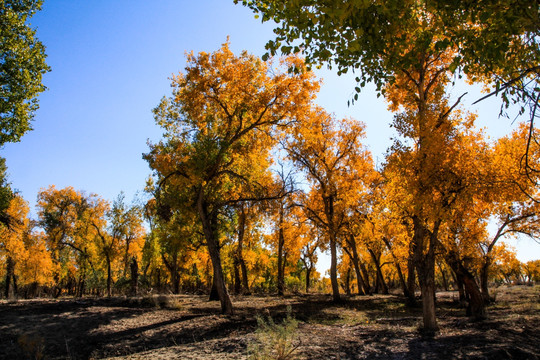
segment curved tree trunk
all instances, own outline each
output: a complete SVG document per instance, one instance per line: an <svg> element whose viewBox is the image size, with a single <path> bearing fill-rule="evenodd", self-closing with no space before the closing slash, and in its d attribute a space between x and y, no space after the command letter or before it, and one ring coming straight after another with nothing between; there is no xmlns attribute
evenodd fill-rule
<svg viewBox="0 0 540 360"><path fill-rule="evenodd" d="M399 264L398 258L396 256L393 251L389 240L385 237L383 237L383 241L387 247L394 261L394 264L396 268L400 282L404 296L408 299L410 297L406 281L405 281L403 273Z"/></svg>
<svg viewBox="0 0 540 360"><path fill-rule="evenodd" d="M485 319L487 315L484 299L476 281L474 277L470 272L463 264L458 255L453 251L449 251L446 256L448 265L452 268L460 282L462 282L469 297L469 302L467 308L467 315L472 317L477 320Z"/></svg>
<svg viewBox="0 0 540 360"><path fill-rule="evenodd" d="M365 285L365 286L364 290L367 295L371 295L372 293L372 289L370 284L369 273L364 263L363 262L359 262L359 266L361 270L362 274L363 281Z"/></svg>
<svg viewBox="0 0 540 360"><path fill-rule="evenodd" d="M352 234L349 234L347 244L351 251L349 252L345 247L345 251L348 255L353 264L356 276L357 282L358 291L358 295L364 295L369 294L370 290L366 284L361 273L361 271L359 263L360 261L354 237Z"/></svg>
<svg viewBox="0 0 540 360"><path fill-rule="evenodd" d="M381 268L380 263L380 257L377 256L372 249L368 248L368 252L369 252L372 258L376 268L377 274L377 288L380 286L382 289L382 293L384 294L388 294L388 288L384 279Z"/></svg>
<svg viewBox="0 0 540 360"><path fill-rule="evenodd" d="M201 191L197 203L198 212L200 217L206 242L213 268L213 277L216 290L221 304L222 314L233 315L233 307L225 283L224 276L221 264L219 241L216 225L217 221L217 213L209 214L208 207L204 200L202 190Z"/></svg>

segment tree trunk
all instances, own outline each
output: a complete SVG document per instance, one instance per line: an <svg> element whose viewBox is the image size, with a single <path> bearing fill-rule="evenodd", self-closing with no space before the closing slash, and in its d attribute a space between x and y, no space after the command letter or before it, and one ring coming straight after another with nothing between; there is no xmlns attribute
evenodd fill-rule
<svg viewBox="0 0 540 360"><path fill-rule="evenodd" d="M247 267L242 254L241 255L240 262L240 266L242 278L243 288L244 294L249 295L251 294L248 279Z"/></svg>
<svg viewBox="0 0 540 360"><path fill-rule="evenodd" d="M440 270L443 283L443 286L446 292L447 291L449 290L448 285L448 284L445 272L443 268L439 262L438 264L439 270Z"/></svg>
<svg viewBox="0 0 540 360"><path fill-rule="evenodd" d="M238 256L238 252L236 253L234 257L233 265L234 281L234 290L235 294L240 294L241 292L241 286L242 286L240 277L240 273Z"/></svg>
<svg viewBox="0 0 540 360"><path fill-rule="evenodd" d="M355 240L353 235L349 234L349 240L347 243L352 252L352 254L345 249L349 257L353 264L356 276L357 282L358 291L358 295L362 295L369 294L370 289L366 284L362 276L359 263L359 257L357 249Z"/></svg>
<svg viewBox="0 0 540 360"><path fill-rule="evenodd" d="M378 289L379 285L381 286L383 295L384 294L388 294L388 288L384 280L380 264L380 257L376 256L372 249L368 248L368 252L369 252L374 262L376 268L377 274L377 287Z"/></svg>
<svg viewBox="0 0 540 360"><path fill-rule="evenodd" d="M345 284L345 291L347 296L351 296L350 282L351 276L351 270L350 266L349 266L345 275L344 286Z"/></svg>
<svg viewBox="0 0 540 360"><path fill-rule="evenodd" d="M358 262L360 262L356 259L351 258L355 272L357 280L358 294L359 295L365 295L366 286L363 280Z"/></svg>
<svg viewBox="0 0 540 360"><path fill-rule="evenodd" d="M469 302L467 308L467 315L472 317L476 320L480 320L485 319L487 315L484 299L480 290L474 277L465 266L454 251L447 252L447 262L455 273L457 278L462 282L469 297Z"/></svg>
<svg viewBox="0 0 540 360"><path fill-rule="evenodd" d="M408 294L407 303L410 306L416 306L416 298L415 294L416 290L416 277L414 259L414 243L415 242L411 241L409 250L410 252L407 263L407 290Z"/></svg>
<svg viewBox="0 0 540 360"><path fill-rule="evenodd" d="M208 210L208 205L205 203L202 190L201 191L197 203L198 212L200 217L210 257L213 267L213 278L221 305L222 314L233 315L233 307L225 284L223 270L222 271L220 252L219 239L216 227L217 225L217 213L210 214Z"/></svg>
<svg viewBox="0 0 540 360"><path fill-rule="evenodd" d="M15 262L9 255L6 262L6 278L5 297L9 300L16 299L17 295L17 286L15 274Z"/></svg>
<svg viewBox="0 0 540 360"><path fill-rule="evenodd" d="M337 234L338 230L335 223L334 214L334 195L325 196L323 198L324 207L324 211L327 221L327 229L329 237L331 257L330 276L331 283L332 289L333 301L338 303L341 299L340 298L339 285L337 277Z"/></svg>
<svg viewBox="0 0 540 360"><path fill-rule="evenodd" d="M110 297L111 297L111 292L112 278L111 261L109 256L106 256L107 270L107 296Z"/></svg>
<svg viewBox="0 0 540 360"><path fill-rule="evenodd" d="M333 296L333 301L338 303L341 299L340 296L338 280L337 279L337 246L335 236L335 234L331 234L330 244L331 256L331 261L330 274Z"/></svg>
<svg viewBox="0 0 540 360"><path fill-rule="evenodd" d="M239 280L239 285L240 291L246 294L250 294L248 279L247 268L245 261L243 257L243 252L246 224L246 212L243 203L240 210L239 218L238 241L238 245L236 255L237 264L240 268L241 274L241 278L240 280L240 273L234 281ZM237 271L236 267L234 271ZM235 277L237 276L235 272Z"/></svg>
<svg viewBox="0 0 540 360"><path fill-rule="evenodd" d="M359 266L361 270L364 284L365 284L365 292L367 295L371 295L372 293L372 289L370 283L369 274L367 269L364 263L363 262L359 262Z"/></svg>
<svg viewBox="0 0 540 360"><path fill-rule="evenodd" d="M178 253L173 251L172 257L169 262L166 256L162 253L162 258L163 262L170 273L172 286L174 294L179 294L180 290L180 279L179 268Z"/></svg>
<svg viewBox="0 0 540 360"><path fill-rule="evenodd" d="M435 251L436 239L438 232L439 223L435 224L433 232L428 231L417 216L413 216L413 229L414 227L413 241L415 245L415 259L416 268L421 289L423 316L423 331L429 334L439 331L436 318L435 305ZM424 249L428 250L424 255Z"/></svg>
<svg viewBox="0 0 540 360"><path fill-rule="evenodd" d="M212 285L210 290L209 301L218 301L220 300L217 288L217 285L213 276L212 281Z"/></svg>
<svg viewBox="0 0 540 360"><path fill-rule="evenodd" d="M130 264L130 283L131 287L130 291L132 296L136 296L138 293L138 277L139 279L138 265L137 261L135 257L133 257Z"/></svg>
<svg viewBox="0 0 540 360"><path fill-rule="evenodd" d="M312 268L306 266L306 275L305 288L305 292L308 293L309 293L310 283L311 272Z"/></svg>
<svg viewBox="0 0 540 360"><path fill-rule="evenodd" d="M173 293L177 295L180 293L180 276L179 272L177 268L175 268L174 267L173 272L174 275L172 279L173 285Z"/></svg>
<svg viewBox="0 0 540 360"><path fill-rule="evenodd" d="M158 290L158 292L161 292L162 285L161 278L161 269L159 268L157 268L156 281L156 286Z"/></svg>
<svg viewBox="0 0 540 360"><path fill-rule="evenodd" d="M279 224L278 241L278 252L277 257L278 255L277 264L278 269L277 278L277 288L279 297L284 295L284 259L283 261L284 244L283 221L284 221L283 216L283 210L281 207L280 212Z"/></svg>
<svg viewBox="0 0 540 360"><path fill-rule="evenodd" d="M491 258L488 254L484 258L484 262L481 269L480 274L480 280L482 296L483 296L485 302L487 303L491 302L491 298L489 292L488 284L489 274L489 270L491 263Z"/></svg>
<svg viewBox="0 0 540 360"><path fill-rule="evenodd" d="M389 251L394 261L394 264L396 268L400 282L404 296L407 298L410 298L409 289L408 289L406 281L405 281L403 273L399 264L398 258L396 256L393 251L389 240L385 237L383 237L383 240Z"/></svg>

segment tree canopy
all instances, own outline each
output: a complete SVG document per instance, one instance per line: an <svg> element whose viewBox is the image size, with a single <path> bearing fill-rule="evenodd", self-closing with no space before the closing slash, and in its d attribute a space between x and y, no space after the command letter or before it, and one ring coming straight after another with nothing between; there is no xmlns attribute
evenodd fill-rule
<svg viewBox="0 0 540 360"><path fill-rule="evenodd" d="M41 7L42 1L30 0L19 1L9 0L0 0L0 7L0 104L0 146L8 142L17 142L28 131L32 129L31 122L38 107L37 96L46 89L42 82L42 75L50 70L45 61L45 46L35 37L35 30L29 26L28 21Z"/></svg>

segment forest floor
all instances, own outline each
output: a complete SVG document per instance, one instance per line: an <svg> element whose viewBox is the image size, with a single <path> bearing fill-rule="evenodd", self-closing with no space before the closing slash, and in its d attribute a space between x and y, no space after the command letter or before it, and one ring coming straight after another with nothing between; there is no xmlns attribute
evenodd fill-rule
<svg viewBox="0 0 540 360"><path fill-rule="evenodd" d="M298 328L290 334L289 343L296 348L291 358L316 359L540 359L540 286L532 287L525 286L503 287L493 290L497 295L497 301L488 307L488 320L473 323L465 315L465 310L458 305L456 292L441 292L437 294L437 314L441 331L432 338L423 337L418 329L421 324L421 308L407 308L400 297L392 295L353 296L338 304L332 303L329 296L319 295L275 297L245 296L233 297L235 316L219 316L219 302L207 302L207 297L192 295L102 298L21 300L14 302L0 301L0 359L100 359L104 358L125 359L245 359L258 343L257 316L271 316L276 324L280 324L290 306L292 315L298 322ZM270 345L275 350L280 346Z"/></svg>

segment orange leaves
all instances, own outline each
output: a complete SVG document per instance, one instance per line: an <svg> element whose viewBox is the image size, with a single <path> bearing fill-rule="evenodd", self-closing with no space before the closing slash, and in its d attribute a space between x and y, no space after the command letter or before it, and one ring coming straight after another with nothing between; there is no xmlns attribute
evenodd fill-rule
<svg viewBox="0 0 540 360"><path fill-rule="evenodd" d="M9 218L9 227L4 225L0 225L0 252L8 255L16 260L24 260L27 255L27 250L23 240L24 233L26 232L29 225L28 213L29 209L28 204L22 197L15 195L11 200L6 213Z"/></svg>
<svg viewBox="0 0 540 360"><path fill-rule="evenodd" d="M282 59L279 68L273 68L273 62L266 63L244 51L236 57L230 50L227 42L218 51L211 53L188 54L185 72L172 78L173 96L169 99L164 99L154 111L157 123L164 127L166 140L150 147L152 151L144 156L160 180L163 196L166 191L184 197L191 205L203 193L206 202L213 204L224 204L244 198L262 197L272 185L269 167L272 163L271 151L278 141L278 128L290 123L302 114L309 105L319 85L311 72L306 71L302 60L296 57ZM299 72L287 73L288 66L294 66Z"/></svg>
<svg viewBox="0 0 540 360"><path fill-rule="evenodd" d="M320 108L313 108L296 126L291 129L291 134L285 142L285 147L290 157L296 165L304 171L308 179L315 187L322 197L332 196L338 198L343 202L355 198L355 194L361 193L368 185L374 172L370 154L362 145L360 141L364 135L364 127L362 123L352 119L344 119L337 121L330 115Z"/></svg>

